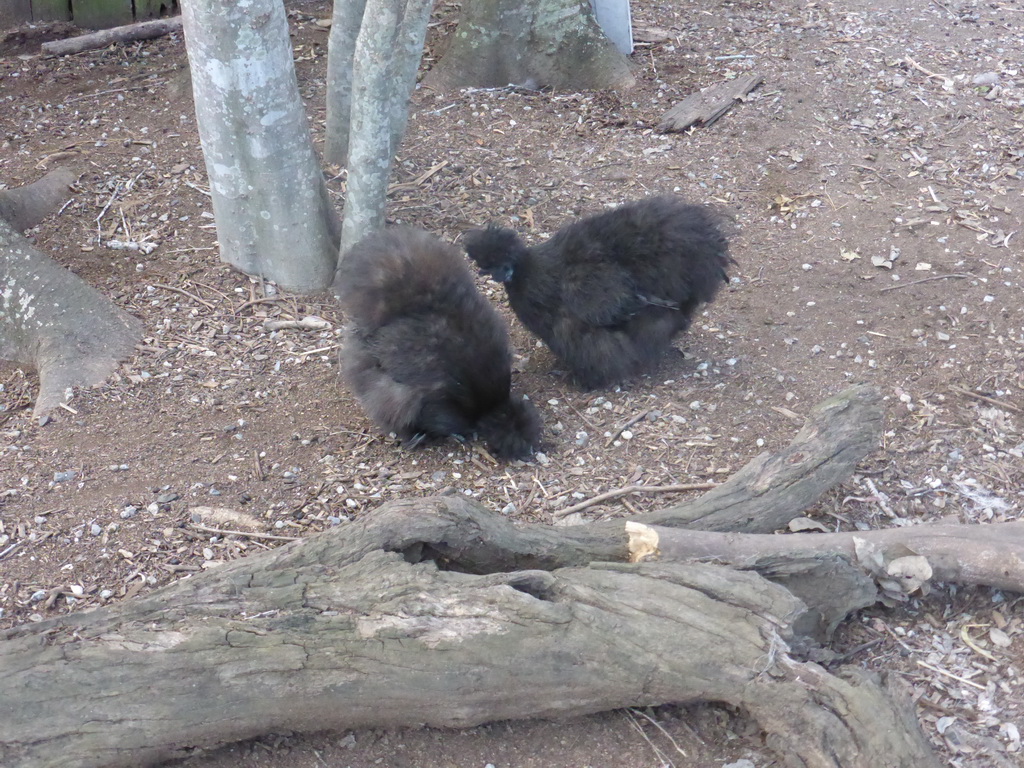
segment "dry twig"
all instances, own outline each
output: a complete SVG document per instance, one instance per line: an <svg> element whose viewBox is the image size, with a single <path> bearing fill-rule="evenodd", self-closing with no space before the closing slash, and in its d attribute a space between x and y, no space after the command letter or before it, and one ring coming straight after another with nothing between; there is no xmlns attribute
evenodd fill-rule
<svg viewBox="0 0 1024 768"><path fill-rule="evenodd" d="M256 539L282 541L296 541L300 537L294 537L233 530L219 529L192 522L191 526L197 530L222 535L233 535Z"/></svg>
<svg viewBox="0 0 1024 768"><path fill-rule="evenodd" d="M973 277L973 275L960 273L951 273L953 274L935 275L923 278L907 283L901 283L883 288L878 292L886 292L908 287L919 284L936 280L951 279L964 279Z"/></svg>
<svg viewBox="0 0 1024 768"><path fill-rule="evenodd" d="M646 410L632 417L616 429L606 443L606 448L611 447L623 432L631 426L644 419L648 414L650 410Z"/></svg>
<svg viewBox="0 0 1024 768"><path fill-rule="evenodd" d="M709 490L717 487L718 483L696 483L690 484L656 486L632 485L609 491L564 509L553 512L553 517L560 518L612 499L636 493L660 493L681 492L695 490Z"/></svg>
<svg viewBox="0 0 1024 768"><path fill-rule="evenodd" d="M959 394L986 402L997 407L1007 410L1019 413L1024 413L1024 409L1014 405L958 387L954 386L950 389Z"/></svg>
<svg viewBox="0 0 1024 768"><path fill-rule="evenodd" d="M154 288L158 288L164 290L174 292L187 297L206 306L212 311L216 311L217 309L215 305L192 293L176 287L158 283L154 283Z"/></svg>

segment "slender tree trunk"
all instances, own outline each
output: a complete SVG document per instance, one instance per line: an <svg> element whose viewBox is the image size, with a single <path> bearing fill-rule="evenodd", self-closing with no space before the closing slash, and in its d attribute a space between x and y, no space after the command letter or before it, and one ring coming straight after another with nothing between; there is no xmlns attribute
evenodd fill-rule
<svg viewBox="0 0 1024 768"><path fill-rule="evenodd" d="M370 15L366 15L366 0L339 0L334 5L328 55L328 86L325 161L342 166L347 165L349 152L356 45L364 16L373 17L370 28L382 32L379 7L370 9ZM408 98L414 86L422 55L426 32L433 4L432 0L405 0L395 4L397 23L395 46L383 62L391 72L387 77L388 88L386 94L391 115L391 155L395 153L403 138L408 118ZM375 62L362 61L359 69L365 73Z"/></svg>
<svg viewBox="0 0 1024 768"><path fill-rule="evenodd" d="M403 0L367 0L362 25L356 43L352 80L353 92L348 159L348 179L340 248L341 258L354 245L366 236L383 228L385 220L386 192L392 163L391 144L391 104L388 97L392 88L393 70L389 63L396 50Z"/></svg>
<svg viewBox="0 0 1024 768"><path fill-rule="evenodd" d="M244 272L261 275L292 291L322 290L331 284L336 263L339 227L311 141L308 124L298 90L286 17L282 0L250 0L246 3L182 0L182 11L198 124L206 162L222 259Z"/></svg>
<svg viewBox="0 0 1024 768"><path fill-rule="evenodd" d="M114 371L118 362L131 352L141 333L141 322L123 311L80 279L34 247L17 231L33 225L65 199L68 185L75 177L68 170L57 170L30 186L0 193L0 358L31 366L39 372L40 391L35 403L34 416L41 417L66 400L72 387L102 384Z"/></svg>
<svg viewBox="0 0 1024 768"><path fill-rule="evenodd" d="M603 33L594 18L588 0L465 0L460 21L449 50L427 78L427 84L438 90L451 90L463 86L498 87L513 84L536 88L547 86L557 89L613 89L630 87L635 81L626 58Z"/></svg>
<svg viewBox="0 0 1024 768"><path fill-rule="evenodd" d="M351 90L348 132L329 139L332 160L345 157L349 173L340 249L341 258L356 242L384 227L387 189L393 157L407 124L409 94L414 86L432 3L428 0L366 0L361 27L356 38L350 82L340 71L339 92L329 83L329 101L336 98L337 104L329 118L340 122L345 110L349 86ZM351 39L350 19L345 19L337 40L344 45ZM336 58L341 60L345 52L336 52ZM342 129L341 125L332 125L333 130Z"/></svg>
<svg viewBox="0 0 1024 768"><path fill-rule="evenodd" d="M389 96L392 111L391 154L396 154L404 137L408 121L410 95L415 88L417 74L423 53L427 29L433 5L432 0L407 0L398 36L391 92Z"/></svg>
<svg viewBox="0 0 1024 768"><path fill-rule="evenodd" d="M353 73L356 45L366 6L366 0L334 0L331 29L328 42L327 85L327 108L325 146L325 162L344 167L348 162L353 85Z"/></svg>

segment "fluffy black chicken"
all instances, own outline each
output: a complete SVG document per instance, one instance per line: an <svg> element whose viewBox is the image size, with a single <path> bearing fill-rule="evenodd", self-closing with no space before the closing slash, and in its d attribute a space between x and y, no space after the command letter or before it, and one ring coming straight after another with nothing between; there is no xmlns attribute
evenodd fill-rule
<svg viewBox="0 0 1024 768"><path fill-rule="evenodd" d="M338 270L339 297L349 323L340 357L343 373L367 414L384 430L396 432L410 446L451 435L482 438L493 455L504 459L528 456L540 438L540 420L531 402L511 393L511 358L506 325L488 301L477 291L469 269L458 251L423 231L408 227L394 227L365 239L348 252Z"/></svg>
<svg viewBox="0 0 1024 768"><path fill-rule="evenodd" d="M651 369L676 335L687 328L697 307L712 300L724 282L728 282L727 267L731 263L723 216L712 208L687 204L673 196L660 196L634 202L569 224L543 244L528 248L514 231L492 225L466 233L463 246L482 271L505 285L511 307L525 326L549 346L581 386L589 389L615 383Z"/></svg>

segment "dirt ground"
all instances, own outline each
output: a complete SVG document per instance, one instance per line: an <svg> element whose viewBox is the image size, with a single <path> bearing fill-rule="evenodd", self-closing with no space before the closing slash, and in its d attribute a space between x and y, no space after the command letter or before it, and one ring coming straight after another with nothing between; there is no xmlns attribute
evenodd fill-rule
<svg viewBox="0 0 1024 768"><path fill-rule="evenodd" d="M21 27L0 41L0 183L17 187L64 163L83 173L69 205L31 232L36 245L145 322L145 339L109 385L79 393L44 426L30 419L34 373L0 362L0 627L130 598L190 574L367 513L387 499L454 491L522 520L551 521L553 513L601 492L631 484L663 485L722 479L760 452L786 445L813 404L855 382L872 382L887 396L885 441L851 480L806 514L832 530L905 526L946 517L977 524L1021 518L1024 502L1024 305L1020 230L1024 215L1024 14L1016 3L967 0L666 2L635 1L637 87L624 93L551 93L509 88L446 94L417 90L388 215L454 240L468 227L497 220L536 242L579 215L661 191L723 205L737 217L734 278L655 374L614 390L584 393L571 387L547 351L512 320L516 387L537 402L545 422L545 451L531 461L496 466L475 450L451 443L408 453L374 430L337 377L336 352L342 318L330 299L289 295L220 264L180 36L52 60L39 56L40 41L69 34L63 27ZM190 768L428 766L744 767L777 765L743 714L719 706L669 707L556 723L502 723L461 732L417 730L267 738L189 759ZM873 642L854 659L870 668L896 670L911 688L925 732L952 767L1024 766L1024 603L1019 595L939 585L929 596L852 616L834 642L840 651ZM319 144L323 138L327 5L291 3L299 81ZM764 83L716 123L682 135L654 131L664 111L693 91L753 71ZM567 517L577 522L667 506L682 495L635 494ZM217 535L225 520L195 508L216 506L249 516L264 537ZM265 321L312 315L328 321L322 331L267 330ZM440 5L430 45L441 46L456 9ZM340 204L343 176L333 171L330 185ZM508 314L502 290L480 284ZM113 250L111 239L138 243L140 250Z"/></svg>

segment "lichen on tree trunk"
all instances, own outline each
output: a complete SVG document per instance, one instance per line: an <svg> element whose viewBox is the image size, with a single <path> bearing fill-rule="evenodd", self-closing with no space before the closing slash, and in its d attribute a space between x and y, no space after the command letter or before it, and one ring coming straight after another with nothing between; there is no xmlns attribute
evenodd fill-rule
<svg viewBox="0 0 1024 768"><path fill-rule="evenodd" d="M209 181L222 260L243 271L263 276L297 292L319 291L331 285L336 264L340 223L327 192L298 89L285 10L280 0L252 0L246 3L222 3L211 0L185 0L182 12L198 125Z"/></svg>
<svg viewBox="0 0 1024 768"><path fill-rule="evenodd" d="M627 59L601 31L586 0L529 0L522 2L507 0L466 0L448 51L427 77L426 84L438 90L449 90L465 86L498 87L514 84L533 88L551 87L558 90L573 89L617 89L630 87L635 81Z"/></svg>

